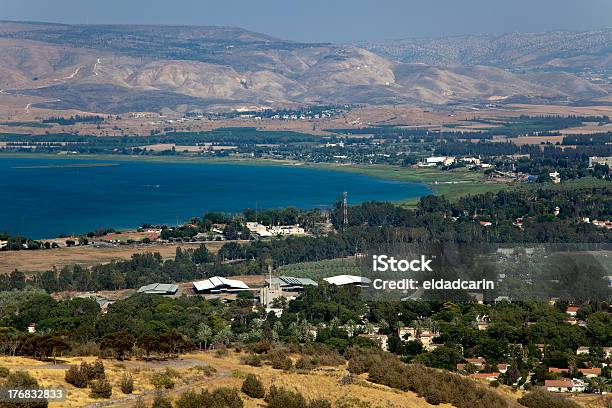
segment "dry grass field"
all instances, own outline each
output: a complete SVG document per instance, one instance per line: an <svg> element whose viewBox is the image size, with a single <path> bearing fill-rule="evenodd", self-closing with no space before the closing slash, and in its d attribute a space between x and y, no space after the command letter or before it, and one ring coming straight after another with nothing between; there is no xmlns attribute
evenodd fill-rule
<svg viewBox="0 0 612 408"><path fill-rule="evenodd" d="M174 258L177 246L183 248L197 248L201 244L183 243L181 244L119 245L115 247L98 248L91 246L64 247L55 249L30 251L12 251L0 252L0 273L9 273L16 269L28 273L45 271L54 267L60 269L64 266L77 263L86 266L102 263L106 263L116 260L129 259L134 253L159 252L163 258ZM215 253L225 242L208 242L206 248Z"/></svg>
<svg viewBox="0 0 612 408"><path fill-rule="evenodd" d="M187 390L213 389L219 387L235 387L239 389L245 376L249 373L258 375L267 389L272 384L301 392L307 399L322 398L329 399L337 407L339 403L350 401L357 407L413 408L432 407L424 400L413 393L394 390L387 387L373 384L361 379L350 385L340 385L339 380L348 373L344 366L324 368L306 373L288 372L273 369L269 366L255 367L240 364L239 355L234 352L225 357L217 357L213 352L186 354L181 359L161 362L127 361L104 360L107 377L113 386L113 394L107 406L120 407L132 407L138 395L142 395L145 400L150 403L154 397L155 390L150 380L153 373L169 369L177 375L174 379L175 387L166 393L174 399ZM89 398L89 389L79 389L64 382L64 374L69 365L79 364L83 361L94 362L95 358L66 358L56 365L23 358L0 358L0 365L13 370L26 370L37 379L43 387L65 387L68 397L66 401L50 406L75 407L93 407L95 403L102 401ZM120 379L127 371L134 380L134 394L129 396L120 393ZM246 408L256 408L264 405L262 400L250 398L241 393ZM217 370L210 378L202 373L201 366L211 366ZM450 404L437 405L442 408L450 408Z"/></svg>
<svg viewBox="0 0 612 408"><path fill-rule="evenodd" d="M198 352L184 355L176 360L148 362L134 359L125 361L104 360L106 375L113 387L113 394L109 400L97 400L89 397L89 389L80 389L66 383L64 379L65 370L71 365L77 365L84 361L91 363L95 361L95 357L64 358L56 364L18 357L8 357L0 358L0 365L11 370L25 370L35 377L43 387L65 387L68 396L67 400L50 406L71 408L82 407L94 408L100 405L125 408L132 407L139 396L150 403L157 392L151 382L151 378L154 373L169 370L175 384L174 388L164 392L171 398L176 398L182 393L188 390L214 389L220 387L234 387L240 389L243 380L249 372L257 375L267 389L272 384L301 392L308 399L325 398L331 401L334 407L391 408L423 408L432 406L412 392L404 392L368 382L365 375L359 376L352 384L340 385L340 379L349 373L345 366L325 367L310 371L284 371L272 369L270 366L254 367L240 364L240 354L231 352L226 356L219 356L213 352ZM605 403L601 397L590 395L578 395L570 398L586 408L603 408ZM515 402L522 395L521 391L515 392L504 385L495 389L497 393L510 402L511 406L520 406ZM120 389L120 380L126 372L134 379L134 393L130 395L123 394ZM263 400L250 398L241 393L246 408L264 407ZM212 367L217 371L207 376L204 372L204 367ZM451 408L450 404L440 404L439 408Z"/></svg>

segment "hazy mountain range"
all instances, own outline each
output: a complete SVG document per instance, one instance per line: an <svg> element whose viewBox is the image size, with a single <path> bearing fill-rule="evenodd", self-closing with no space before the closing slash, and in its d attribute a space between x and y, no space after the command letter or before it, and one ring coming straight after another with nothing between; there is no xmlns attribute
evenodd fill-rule
<svg viewBox="0 0 612 408"><path fill-rule="evenodd" d="M243 106L276 106L318 104L360 103L377 104L404 103L427 105L523 101L532 102L582 103L610 95L608 83L589 80L590 72L600 73L606 80L612 71L612 30L585 32L557 32L538 34L514 34L498 37L455 37L436 39L408 39L375 44L343 45L324 43L302 43L287 41L237 28L203 27L82 25L0 22L0 88L6 92L41 96L50 101L36 105L61 109L72 108L96 112L155 111L165 107L177 110L233 108Z"/></svg>

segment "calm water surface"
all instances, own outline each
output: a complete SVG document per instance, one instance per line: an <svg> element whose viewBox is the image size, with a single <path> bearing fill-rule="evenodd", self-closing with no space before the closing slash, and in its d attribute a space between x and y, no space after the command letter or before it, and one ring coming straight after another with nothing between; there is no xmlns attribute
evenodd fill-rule
<svg viewBox="0 0 612 408"><path fill-rule="evenodd" d="M0 231L36 238L49 238L60 234L83 233L102 227L125 228L136 227L144 223L175 224L178 217L180 222L209 211L239 212L246 208L276 208L290 206L302 208L327 208L346 190L351 204L369 200L391 201L422 196L430 192L425 185L386 181L355 174L292 166L280 166L198 163L166 163L139 161L21 158L0 158Z"/></svg>

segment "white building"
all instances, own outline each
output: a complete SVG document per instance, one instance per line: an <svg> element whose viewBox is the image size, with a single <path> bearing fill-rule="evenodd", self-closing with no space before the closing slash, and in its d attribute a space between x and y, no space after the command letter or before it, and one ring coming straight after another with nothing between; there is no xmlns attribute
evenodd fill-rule
<svg viewBox="0 0 612 408"><path fill-rule="evenodd" d="M178 290L178 286L175 284L165 284L156 283L140 287L137 292L140 293L151 294L168 295L172 295L176 294Z"/></svg>
<svg viewBox="0 0 612 408"><path fill-rule="evenodd" d="M244 290L250 290L249 286L243 282L239 280L229 279L222 277L216 276L205 280L193 282L193 288L196 293L213 293L232 292L236 292Z"/></svg>
<svg viewBox="0 0 612 408"><path fill-rule="evenodd" d="M595 156L593 157L589 157L589 167L594 167L595 164L604 165L608 165L606 166L612 167L612 156L604 157L599 157Z"/></svg>
<svg viewBox="0 0 612 408"><path fill-rule="evenodd" d="M561 182L560 174L559 173L555 171L555 172L548 173L551 180L554 184L557 184Z"/></svg>
<svg viewBox="0 0 612 408"><path fill-rule="evenodd" d="M545 388L550 392L562 392L560 393L569 392L584 392L586 385L582 380L578 379L561 379L559 380L545 380Z"/></svg>
<svg viewBox="0 0 612 408"><path fill-rule="evenodd" d="M439 156L433 156L431 157L425 158L425 160L419 164L419 166L424 167L431 167L441 165L447 166L453 164L455 161L455 157Z"/></svg>
<svg viewBox="0 0 612 408"><path fill-rule="evenodd" d="M279 236L298 235L304 235L306 230L298 225L288 225L286 226L272 226L267 231L273 235Z"/></svg>
<svg viewBox="0 0 612 408"><path fill-rule="evenodd" d="M360 287L366 287L371 284L371 280L365 277L356 276L352 275L338 275L333 277L324 278L323 280L333 285L340 286L352 285Z"/></svg>

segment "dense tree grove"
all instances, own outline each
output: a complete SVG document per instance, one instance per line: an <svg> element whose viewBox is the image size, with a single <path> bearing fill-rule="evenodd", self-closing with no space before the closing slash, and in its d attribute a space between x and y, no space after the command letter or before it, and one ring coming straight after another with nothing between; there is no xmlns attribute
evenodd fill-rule
<svg viewBox="0 0 612 408"><path fill-rule="evenodd" d="M492 193L462 197L456 203L437 196L422 197L415 211L388 203L368 202L348 208L348 229L335 233L279 239L252 241L244 245L226 243L216 256L208 252L204 245L194 250L177 249L175 259L164 261L158 253L134 254L130 260L113 262L88 268L76 265L27 277L21 272L15 271L9 275L0 275L0 290L23 289L27 283L50 292L69 290L81 291L134 288L153 282L172 282L185 281L219 275L259 274L266 271L269 260L275 266L342 257L393 243L433 243L438 242L463 244L486 243L612 243L612 231L582 222L583 218L606 220L612 212L612 190L608 187L585 187L573 189L530 189ZM261 216L273 221L316 223L321 217L320 212L303 212L293 209L262 212ZM219 220L228 220L223 214L208 213L201 219L193 219L194 234L201 228L209 228ZM343 219L341 203L332 210L331 219L337 229L342 230ZM245 210L246 220L256 216L252 210ZM491 222L484 227L479 221ZM514 223L521 219L520 228ZM554 215L557 206L559 213Z"/></svg>
<svg viewBox="0 0 612 408"><path fill-rule="evenodd" d="M412 391L424 398L429 404L436 405L444 403L449 403L458 408L470 408L475 406L492 407L507 407L507 403L502 397L493 392L488 390L481 386L477 386L470 380L454 374L432 369L418 365L406 365L394 357L378 352L362 352L355 352L349 361L349 370L356 374L367 372L369 381L405 391Z"/></svg>
<svg viewBox="0 0 612 408"><path fill-rule="evenodd" d="M3 292L0 296L0 355L26 355L42 358L50 358L68 353L98 353L120 359L138 355L144 358L153 355L172 359L187 350L239 343L249 345L258 353L267 353L273 367L285 369L286 355L276 353L271 345L276 342L317 346L304 354L310 356L295 363L298 368L314 367L321 361L337 361L330 351L348 353L352 347L373 348L375 344L359 334L372 331L388 335L389 350L406 361L452 370L466 356L481 356L492 366L504 362L510 363L515 371L500 376L501 381L512 383L514 379L532 369L536 372L531 381L540 384L550 376L545 367L575 368L594 366L606 361L602 348L612 346L612 321L605 303L591 303L582 307L577 314L587 323L583 326L566 323L565 302L552 305L530 302L489 304L415 301L411 302L375 301L366 303L358 296L357 288L338 287L322 284L318 287L308 288L301 297L291 302L280 318L254 309L252 300L244 298L228 304L196 297L167 298L153 295L136 295L112 304L104 315L94 300L77 298L59 301L40 291ZM397 327L411 327L436 333L438 346L434 351L425 351L415 338L398 336ZM103 379L103 368L85 366L67 374L75 385L80 380L84 387L91 379ZM476 317L487 315L491 321L486 330L479 330L475 325ZM576 357L575 350L582 346L591 347L591 354ZM38 334L27 334L26 326L36 323ZM247 364L260 365L254 356ZM312 327L317 327L316 336L311 333ZM544 350L537 348L537 344L545 344Z"/></svg>
<svg viewBox="0 0 612 408"><path fill-rule="evenodd" d="M383 240L382 236L392 236L395 241L412 242L437 241L447 243L481 243L486 242L505 243L536 242L553 243L576 242L610 242L612 238L610 231L582 222L582 218L607 219L612 212L612 189L608 187L594 187L564 190L546 189L529 189L514 191L503 191L463 197L456 202L447 201L444 197L428 196L421 198L416 210L405 209L388 203L368 202L348 208L348 221L351 228L343 236L350 242L358 238L359 233L365 234L361 239L363 243L377 243ZM341 228L343 218L340 202L331 216L336 228ZM523 220L521 229L512 224L519 218ZM481 226L478 221L492 222L491 226ZM556 207L560 207L558 216L553 215Z"/></svg>
<svg viewBox="0 0 612 408"><path fill-rule="evenodd" d="M60 117L50 117L42 120L42 123L55 123L61 125L73 125L79 123L92 123L96 124L104 122L104 118L98 115L75 115L68 118Z"/></svg>

